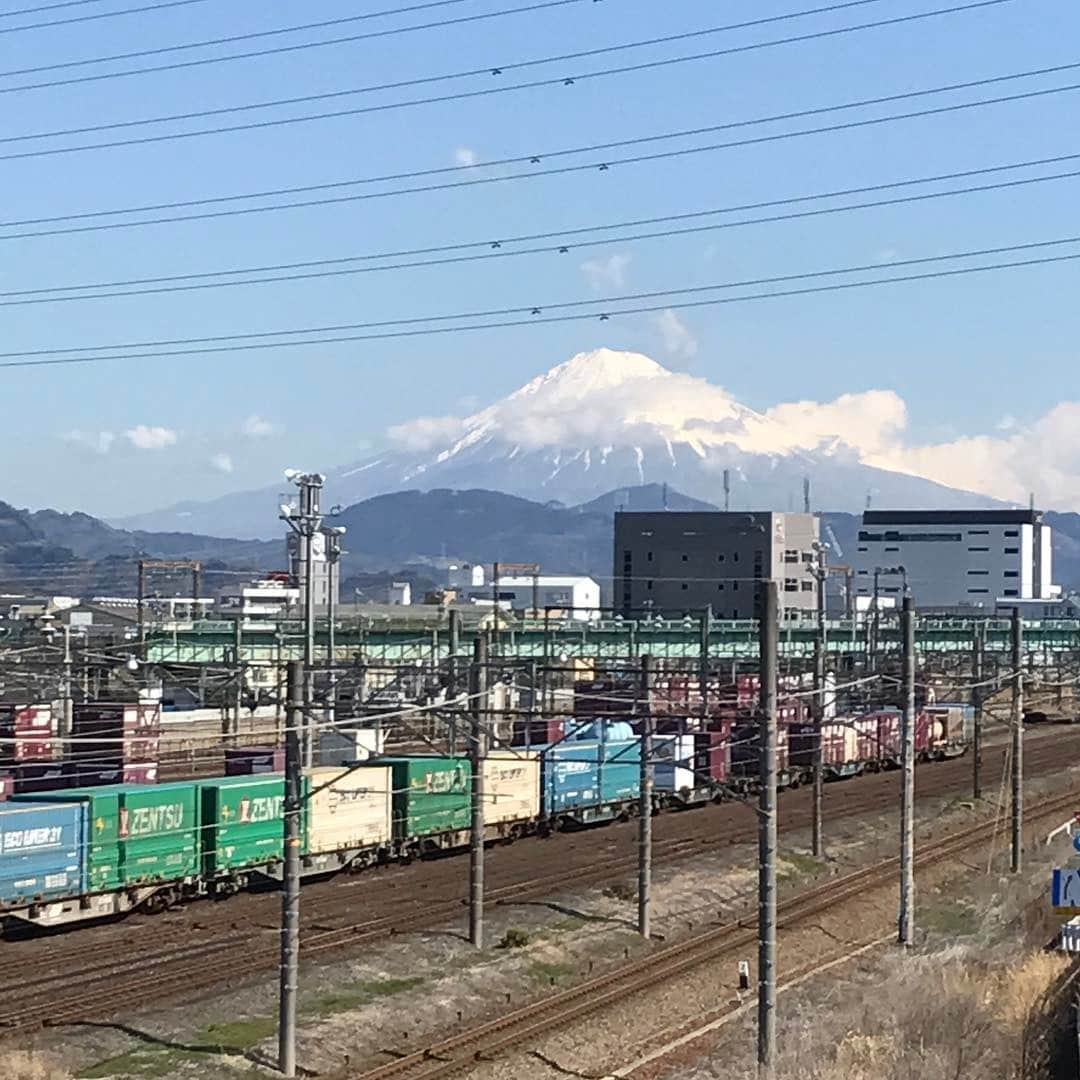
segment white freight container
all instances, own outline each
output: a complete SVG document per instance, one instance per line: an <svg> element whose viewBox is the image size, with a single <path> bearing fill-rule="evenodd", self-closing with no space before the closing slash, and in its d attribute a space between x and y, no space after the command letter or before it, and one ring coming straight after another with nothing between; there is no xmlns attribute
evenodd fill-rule
<svg viewBox="0 0 1080 1080"><path fill-rule="evenodd" d="M322 730L319 736L319 761L325 766L342 764L381 755L384 749L386 733L384 728L366 727L368 728L337 728Z"/></svg>
<svg viewBox="0 0 1080 1080"><path fill-rule="evenodd" d="M540 758L536 752L522 751L493 753L484 761L484 776L485 794L484 805L485 825L497 825L502 823L536 819L540 814Z"/></svg>
<svg viewBox="0 0 1080 1080"><path fill-rule="evenodd" d="M653 766L654 788L658 791L666 791L675 792L694 789L697 785L694 771L695 743L694 734L653 736Z"/></svg>
<svg viewBox="0 0 1080 1080"><path fill-rule="evenodd" d="M391 836L392 777L390 767L368 767L350 770L333 767L317 767L306 771L312 793L308 803L308 851L313 854L333 851L369 848L389 844Z"/></svg>

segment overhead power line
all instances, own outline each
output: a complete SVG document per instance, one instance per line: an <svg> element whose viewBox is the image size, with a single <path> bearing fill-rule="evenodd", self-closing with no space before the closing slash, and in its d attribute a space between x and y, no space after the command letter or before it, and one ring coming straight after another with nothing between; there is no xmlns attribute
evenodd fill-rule
<svg viewBox="0 0 1080 1080"><path fill-rule="evenodd" d="M1015 0L978 0L974 2L877 21L726 48L514 84L291 117L284 117L201 129L0 155L0 161L98 150L270 128L322 120L404 109L430 104L472 99L513 92L557 86L571 86L585 81L670 67L730 55L902 24L934 17L996 6ZM98 132L124 130L149 125L192 120L340 98L487 75L497 77L510 70L518 70L578 58L653 46L670 40L696 38L724 31L722 27L683 34L498 66L343 90L163 116L3 137L0 142L8 144ZM4 88L0 93L12 93L21 88Z"/></svg>
<svg viewBox="0 0 1080 1080"><path fill-rule="evenodd" d="M675 237L725 229L815 217L1005 189L1058 180L1080 178L1080 170L907 195L840 206L809 209L725 222L713 222L625 235L590 236L615 230L692 221L750 210L791 205L1040 166L1052 163L1080 160L1080 153L1042 159L751 203L563 230L375 253L175 275L127 279L31 289L0 291L0 307L102 299L296 281L339 276L466 263L536 254L566 254L589 247ZM555 239L560 243L506 250L508 245ZM364 265L384 260L408 258L412 261ZM279 274L272 277L244 277L256 274ZM213 277L225 277L230 280L201 281ZM76 295L46 295L76 291ZM88 290L123 290L94 292Z"/></svg>
<svg viewBox="0 0 1080 1080"><path fill-rule="evenodd" d="M110 72L8 88L0 92L12 92L70 85L197 67L385 37L482 21L504 16L531 12L578 3L590 3L598 0L546 0L522 7L511 8L317 41L286 45L217 57L210 57L124 71ZM215 47L236 42L303 32L465 3L471 0L432 0L430 2L316 22L187 43L10 70L0 72L2 78L56 71L196 49ZM876 2L880 0L851 0L860 3Z"/></svg>
<svg viewBox="0 0 1080 1080"><path fill-rule="evenodd" d="M374 39L399 34L457 25L582 2L597 2L597 0L549 0L524 7L504 9L422 24L281 46L216 57L202 58L163 65L100 74L59 82L44 84L50 86L127 77L253 58ZM0 72L0 78L62 70L223 45L289 34L329 28L375 18L408 13L462 3L468 0L436 0L406 7L303 24L176 45L154 48ZM729 29L748 28L883 2L883 0L845 0L845 2L732 24ZM41 86L25 86L12 89L37 89Z"/></svg>
<svg viewBox="0 0 1080 1080"><path fill-rule="evenodd" d="M1079 62L884 96L672 132L499 159L480 164L408 171L357 179L179 201L0 222L0 229L75 221L201 206L214 206L243 201L366 186L402 180L466 174L502 166L526 163L533 165L554 159L687 138L770 123L805 118L1041 76L1080 68ZM606 171L614 166L636 164L872 126L1080 90L1080 83L888 115L842 122L824 126L620 158L606 157L587 163L386 190L287 202L273 206L229 208L193 214L166 216L130 222L109 222L55 229L29 230L0 236L0 240L58 235L225 217L384 198L583 172Z"/></svg>
<svg viewBox="0 0 1080 1080"><path fill-rule="evenodd" d="M147 13L206 2L206 0L165 0L159 3L71 17L34 23L13 27L0 27L0 34L11 33L95 21L127 15ZM35 8L24 9L0 14L0 19L64 8L81 6L85 4L101 2L99 0L66 0L66 2L51 4Z"/></svg>
<svg viewBox="0 0 1080 1080"><path fill-rule="evenodd" d="M697 300L679 299L715 292L820 279L881 270L880 262L685 288L645 292L605 298L538 304L438 315L235 334L20 351L0 353L0 367L22 367L209 354L402 337L493 328L597 319L605 322L616 316L654 312L667 308L682 309L905 282L936 279L1002 269L1051 264L1080 259L1080 251L1061 255L1035 256L1025 259L850 282L835 282L790 290ZM889 269L939 264L944 262L1080 245L1080 235L895 261ZM462 322L479 319L496 319L504 321L476 323ZM339 335L347 331L350 336L312 337L304 335ZM427 325L462 321L458 326ZM118 352L132 349L155 350L148 352ZM562 315L548 315L552 311L570 312ZM351 331L375 331L355 335ZM662 301L640 305L639 301ZM584 308L599 309L581 313ZM77 354L107 353L95 356Z"/></svg>

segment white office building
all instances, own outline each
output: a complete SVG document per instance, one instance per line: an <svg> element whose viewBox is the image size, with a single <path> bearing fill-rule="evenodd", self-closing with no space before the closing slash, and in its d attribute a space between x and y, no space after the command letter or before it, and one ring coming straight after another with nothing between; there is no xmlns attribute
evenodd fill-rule
<svg viewBox="0 0 1080 1080"><path fill-rule="evenodd" d="M869 598L896 598L901 594L905 577L918 608L960 608L993 609L1010 601L1049 600L1060 597L1060 588L1052 583L1051 528L1043 523L1041 513L1033 510L893 511L865 511L855 557L855 598Z"/></svg>
<svg viewBox="0 0 1080 1080"><path fill-rule="evenodd" d="M553 613L561 610L574 619L590 621L600 617L600 585L589 576L555 575L529 575L498 578L497 589L500 607L518 611L535 608L540 614L547 608ZM494 600L495 586L469 590L467 595L474 603L491 604Z"/></svg>

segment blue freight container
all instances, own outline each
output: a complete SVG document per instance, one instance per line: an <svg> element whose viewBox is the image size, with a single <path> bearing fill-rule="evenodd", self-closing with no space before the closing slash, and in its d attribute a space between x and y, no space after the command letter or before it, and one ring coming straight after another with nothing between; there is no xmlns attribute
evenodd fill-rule
<svg viewBox="0 0 1080 1080"><path fill-rule="evenodd" d="M585 742L576 740L548 746L541 751L542 765L542 809L547 818L570 818L581 823L603 820L616 816L621 810L622 804L638 799L640 788L640 742L636 740L620 740Z"/></svg>
<svg viewBox="0 0 1080 1080"><path fill-rule="evenodd" d="M86 811L83 803L53 803L14 802L0 805L0 906L8 908L23 906L29 903L79 895L85 891Z"/></svg>

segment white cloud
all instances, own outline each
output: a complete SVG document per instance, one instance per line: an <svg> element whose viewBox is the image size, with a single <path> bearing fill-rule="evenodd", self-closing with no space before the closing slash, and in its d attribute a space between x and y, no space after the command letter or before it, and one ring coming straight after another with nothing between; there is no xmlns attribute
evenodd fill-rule
<svg viewBox="0 0 1080 1080"><path fill-rule="evenodd" d="M161 449L176 444L179 436L175 430L161 426L138 425L124 432L125 436L136 449L154 450Z"/></svg>
<svg viewBox="0 0 1080 1080"><path fill-rule="evenodd" d="M234 465L232 457L227 453L222 452L212 456L210 463L213 468L225 474L233 473Z"/></svg>
<svg viewBox="0 0 1080 1080"><path fill-rule="evenodd" d="M277 433L277 428L273 423L256 414L252 414L246 418L241 426L241 432L245 437L254 439L266 437Z"/></svg>
<svg viewBox="0 0 1080 1080"><path fill-rule="evenodd" d="M631 261L631 256L623 253L615 253L604 259L588 260L580 265L580 269L590 287L596 292L608 288L621 288L626 284L628 267Z"/></svg>
<svg viewBox="0 0 1080 1080"><path fill-rule="evenodd" d="M387 433L389 438L403 449L410 451L425 451L455 440L464 432L464 419L452 416L421 417L390 428Z"/></svg>
<svg viewBox="0 0 1080 1080"><path fill-rule="evenodd" d="M83 446L103 455L108 453L112 446L116 437L114 433L110 431L89 432L78 429L74 429L62 434L61 438L65 441Z"/></svg>
<svg viewBox="0 0 1080 1080"><path fill-rule="evenodd" d="M665 351L670 355L690 359L698 353L698 341L676 312L670 309L666 309L654 318L654 323L661 336Z"/></svg>
<svg viewBox="0 0 1080 1080"><path fill-rule="evenodd" d="M461 146L456 149L454 153L455 162L460 166L468 167L478 164L479 158L477 152L472 148Z"/></svg>

